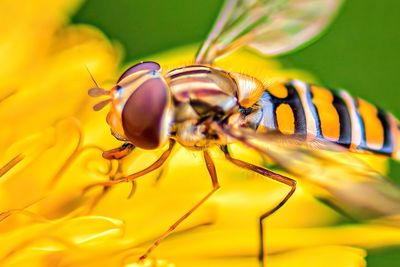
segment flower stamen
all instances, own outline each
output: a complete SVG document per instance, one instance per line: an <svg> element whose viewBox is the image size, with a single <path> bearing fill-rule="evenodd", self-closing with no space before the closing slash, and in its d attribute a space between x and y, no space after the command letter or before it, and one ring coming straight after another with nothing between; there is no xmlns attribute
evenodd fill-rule
<svg viewBox="0 0 400 267"><path fill-rule="evenodd" d="M21 153L20 153L12 159L2 167L0 169L0 177L2 177L4 175L14 167L21 161L23 160L25 156Z"/></svg>

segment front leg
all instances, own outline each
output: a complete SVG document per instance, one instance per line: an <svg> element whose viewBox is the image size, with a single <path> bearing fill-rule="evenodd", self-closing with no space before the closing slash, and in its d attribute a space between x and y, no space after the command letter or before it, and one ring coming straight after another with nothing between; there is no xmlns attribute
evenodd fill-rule
<svg viewBox="0 0 400 267"><path fill-rule="evenodd" d="M107 151L103 151L102 156L103 158L111 161L112 160L117 160L117 167L115 171L111 170L109 174L109 181L113 181L113 180L117 179L121 172L121 165L120 160L124 158L132 152L135 148L133 144L125 142L122 146ZM109 189L109 187L103 186L103 188L100 194L94 198L88 209L90 213L97 205L102 198L108 193ZM132 187L131 192L128 197L130 197L133 193L135 191L136 185L134 181L132 181ZM84 188L84 194L88 189L92 187L91 186Z"/></svg>
<svg viewBox="0 0 400 267"><path fill-rule="evenodd" d="M170 142L168 149L162 153L162 154L154 163L142 170L132 174L125 177L118 178L105 182L96 183L88 186L84 188L84 192L85 192L94 187L97 186L109 187L122 182L132 182L136 179L159 168L163 165L170 155L175 144L175 140L171 139ZM117 148L116 151L118 150Z"/></svg>
<svg viewBox="0 0 400 267"><path fill-rule="evenodd" d="M125 157L132 152L135 148L135 147L133 144L129 143L124 143L121 147L106 151L105 150L102 154L103 158L110 160L115 159L119 160Z"/></svg>

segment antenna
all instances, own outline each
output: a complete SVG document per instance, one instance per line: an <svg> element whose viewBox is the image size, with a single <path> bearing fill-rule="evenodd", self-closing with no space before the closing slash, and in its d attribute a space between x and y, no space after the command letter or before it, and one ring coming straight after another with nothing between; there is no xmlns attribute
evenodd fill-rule
<svg viewBox="0 0 400 267"><path fill-rule="evenodd" d="M98 97L107 95L109 96L110 95L110 91L100 88L98 84L94 78L87 65L85 66L92 80L95 85L95 87L88 90L88 95L92 97ZM99 103L93 106L93 108L95 111L99 111L100 110L109 103L111 102L111 99L110 98L99 102Z"/></svg>
<svg viewBox="0 0 400 267"><path fill-rule="evenodd" d="M107 99L105 100L104 100L100 102L93 106L93 109L96 111L98 111L105 107L107 104L111 102L111 99Z"/></svg>
<svg viewBox="0 0 400 267"><path fill-rule="evenodd" d="M85 65L86 69L88 72L92 80L97 88L99 88L99 86L95 79L94 78L87 65Z"/></svg>
<svg viewBox="0 0 400 267"><path fill-rule="evenodd" d="M109 95L110 92L107 90L97 87L93 88L92 88L88 90L88 95L92 97L97 97L105 95Z"/></svg>

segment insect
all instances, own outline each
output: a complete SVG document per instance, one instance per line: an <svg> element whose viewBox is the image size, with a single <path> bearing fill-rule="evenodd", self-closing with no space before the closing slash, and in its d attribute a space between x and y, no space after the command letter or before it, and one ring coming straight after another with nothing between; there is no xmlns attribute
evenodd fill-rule
<svg viewBox="0 0 400 267"><path fill-rule="evenodd" d="M110 91L97 87L89 90L89 95L94 97L105 96L110 97L94 106L96 111L111 103L107 119L113 135L124 143L121 147L102 153L105 159L121 159L137 147L150 150L162 147L169 143L169 147L158 160L143 170L125 177L98 184L107 187L123 182L130 182L162 166L177 143L188 149L202 151L212 184L211 191L172 225L163 235L159 237L140 259L144 259L184 220L216 192L220 188L214 163L207 149L214 146L220 147L228 161L242 168L252 171L289 186L290 190L275 207L261 215L259 222L260 241L259 260L264 265L263 220L274 213L287 202L296 190L296 181L262 167L232 157L228 147L231 143L240 142L272 159L279 167L297 177L306 179L327 190L333 197L327 201L342 211L358 218L373 218L389 216L400 212L400 189L352 155L355 153L370 153L400 159L400 128L398 120L391 114L361 99L354 98L344 91L335 91L298 81L282 81L266 84L254 77L217 68L213 64L215 60L245 46L249 46L268 56L280 55L295 50L316 38L329 25L341 4L340 0L275 0L265 1L227 0L213 28L196 55L194 64L166 71L156 62L141 62L129 68L121 75L116 84Z"/></svg>

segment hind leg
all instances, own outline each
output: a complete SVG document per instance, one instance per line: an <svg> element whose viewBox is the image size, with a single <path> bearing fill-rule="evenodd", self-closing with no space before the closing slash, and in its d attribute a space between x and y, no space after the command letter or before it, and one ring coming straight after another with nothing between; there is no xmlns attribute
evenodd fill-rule
<svg viewBox="0 0 400 267"><path fill-rule="evenodd" d="M290 178L281 175L261 167L239 160L231 157L227 146L222 146L221 149L224 153L227 160L228 160L237 166L248 170L253 171L266 177L289 186L291 187L290 191L286 194L284 198L273 208L266 212L261 215L259 219L259 233L260 237L259 252L259 259L261 267L265 266L264 249L264 229L263 222L266 218L270 216L282 207L290 198L296 190L296 181Z"/></svg>

